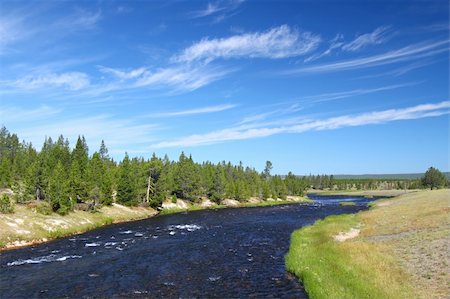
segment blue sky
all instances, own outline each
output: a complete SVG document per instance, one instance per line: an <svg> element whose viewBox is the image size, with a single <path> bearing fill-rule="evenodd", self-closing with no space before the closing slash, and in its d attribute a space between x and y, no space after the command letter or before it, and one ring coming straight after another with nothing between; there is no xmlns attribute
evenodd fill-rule
<svg viewBox="0 0 450 299"><path fill-rule="evenodd" d="M61 133L74 144L78 134L84 134L93 153L104 139L113 157L120 160L126 151L132 156L168 155L176 160L181 151L191 153L196 161L240 161L261 170L267 160L273 161L275 173L293 172L298 174L321 173L345 174L422 172L431 165L449 172L449 3L445 1L226 1L1 1L0 10L0 123L40 149L46 135L56 139Z"/></svg>

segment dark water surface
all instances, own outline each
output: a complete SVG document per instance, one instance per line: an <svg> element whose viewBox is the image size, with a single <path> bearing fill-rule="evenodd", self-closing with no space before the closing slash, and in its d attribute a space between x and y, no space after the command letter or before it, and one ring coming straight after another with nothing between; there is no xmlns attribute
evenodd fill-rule
<svg viewBox="0 0 450 299"><path fill-rule="evenodd" d="M296 229L332 214L352 213L365 208L366 198L346 198L359 202L357 206L339 206L338 202L346 199L312 196L317 200L314 204L296 204L267 207L212 210L207 210L157 217L136 222L113 225L72 237L61 239L44 244L0 253L0 298L108 297L118 298L126 297L202 298L209 297L229 298L242 297L269 298L307 298L302 286L297 279L285 271L284 256L288 250L291 233Z"/></svg>

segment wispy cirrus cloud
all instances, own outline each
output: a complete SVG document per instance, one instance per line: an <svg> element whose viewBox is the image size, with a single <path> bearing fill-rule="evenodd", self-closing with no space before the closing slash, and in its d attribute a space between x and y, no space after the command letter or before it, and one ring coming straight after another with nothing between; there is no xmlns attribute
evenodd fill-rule
<svg viewBox="0 0 450 299"><path fill-rule="evenodd" d="M349 42L345 42L343 34L337 34L333 39L329 41L329 45L327 49L321 52L313 54L305 59L304 58L304 62L309 62L317 60L323 57L328 56L334 52L341 51L352 52L356 52L370 45L376 45L381 44L387 41L390 37L391 26L383 26L376 28L373 32L359 35L353 40Z"/></svg>
<svg viewBox="0 0 450 299"><path fill-rule="evenodd" d="M146 67L140 67L135 69L123 70L100 66L99 71L105 74L111 75L116 80L112 81L105 85L94 87L91 93L101 94L106 92L144 88L166 88L170 89L172 93L188 92L193 91L222 78L228 74L234 71L234 69L216 66L202 65L173 65L152 70Z"/></svg>
<svg viewBox="0 0 450 299"><path fill-rule="evenodd" d="M144 72L141 77L138 78L134 85L136 87L159 87L163 86L172 88L172 92L179 92L192 91L202 87L222 78L234 70L229 68L206 66L184 66L179 65L171 67L161 68L153 72Z"/></svg>
<svg viewBox="0 0 450 299"><path fill-rule="evenodd" d="M191 15L192 18L200 18L204 17L209 16L216 13L224 10L225 8L225 6L220 6L220 4L218 2L214 3L213 2L209 2L206 8L201 10L192 12Z"/></svg>
<svg viewBox="0 0 450 299"><path fill-rule="evenodd" d="M78 72L53 73L47 72L40 74L28 75L24 77L8 83L6 84L8 85L25 90L36 89L51 87L62 87L71 90L79 90L86 87L90 84L89 78L87 74Z"/></svg>
<svg viewBox="0 0 450 299"><path fill-rule="evenodd" d="M208 2L206 7L203 9L191 12L189 15L190 18L202 18L206 17L213 16L216 23L220 22L226 19L235 14L236 11L239 7L245 0L220 0L222 1Z"/></svg>
<svg viewBox="0 0 450 299"><path fill-rule="evenodd" d="M15 122L23 122L23 120L27 120L28 122L42 119L46 119L62 112L62 109L57 108L46 105L42 105L36 108L26 108L14 106L0 106L0 118L3 123L2 124L10 123Z"/></svg>
<svg viewBox="0 0 450 299"><path fill-rule="evenodd" d="M353 115L346 115L322 119L301 120L299 123L290 125L252 128L249 129L241 126L215 131L203 134L196 134L169 141L165 141L153 144L152 148L163 148L176 147L181 148L207 145L231 141L266 137L278 134L293 133L300 133L310 131L331 130L348 127L361 126L387 123L395 121L416 119L440 116L450 114L450 101L444 101L439 103L424 104L411 107L369 112Z"/></svg>
<svg viewBox="0 0 450 299"><path fill-rule="evenodd" d="M320 53L316 53L308 57L304 60L304 62L308 62L316 60L329 55L334 51L340 48L345 44L343 41L343 35L341 34L337 34L329 43L329 47L324 51Z"/></svg>
<svg viewBox="0 0 450 299"><path fill-rule="evenodd" d="M25 33L21 28L22 24L22 19L18 17L16 18L12 18L4 16L4 17L0 19L0 44L1 46L5 46L23 38L23 37Z"/></svg>
<svg viewBox="0 0 450 299"><path fill-rule="evenodd" d="M443 53L448 52L449 46L449 40L441 40L439 41L431 41L423 42L407 46L402 48L377 55L347 60L325 64L321 64L298 68L296 69L285 71L284 74L289 75L308 73L319 73L341 71L378 66L411 60L421 58L429 57Z"/></svg>
<svg viewBox="0 0 450 299"><path fill-rule="evenodd" d="M234 58L264 58L277 59L303 55L315 49L322 39L318 36L310 32L293 29L286 25L282 25L263 32L245 33L225 38L213 39L205 38L187 48L179 55L173 57L172 60L178 62L191 62L200 61L209 62L221 58L225 59Z"/></svg>
<svg viewBox="0 0 450 299"><path fill-rule="evenodd" d="M95 28L100 20L102 19L102 13L100 10L94 11L84 10L79 9L76 12L61 19L55 23L54 27L61 27L66 28L72 31L83 30L87 30Z"/></svg>
<svg viewBox="0 0 450 299"><path fill-rule="evenodd" d="M29 28L26 24L26 20L29 15L24 15L10 14L2 13L0 19L0 55L2 55L13 52L18 51L13 47L18 43L25 40L37 32L37 28Z"/></svg>
<svg viewBox="0 0 450 299"><path fill-rule="evenodd" d="M33 90L47 91L51 90L70 91L77 91L76 96L88 99L105 95L111 96L114 92L122 92L134 90L153 89L169 90L169 93L174 94L190 92L200 88L222 78L237 69L218 66L204 65L183 65L173 65L152 70L146 67L140 67L133 69L117 69L104 66L97 66L100 73L107 75L109 77L102 77L100 81L98 77L80 72L53 72L46 67L42 68L36 68L33 73L13 80L0 80L0 87L3 87L2 93L16 93L27 92ZM59 95L63 98L71 98L75 93L68 93Z"/></svg>
<svg viewBox="0 0 450 299"><path fill-rule="evenodd" d="M412 86L419 84L418 82L409 82L411 83L406 83L390 85L380 87L372 88L362 88L346 91L339 92L325 93L319 95L307 96L301 98L302 101L312 102L314 103L330 101L335 100L352 97L369 94L374 93L391 90L405 87Z"/></svg>
<svg viewBox="0 0 450 299"><path fill-rule="evenodd" d="M383 43L388 40L389 36L388 36L390 28L389 26L383 26L375 29L373 32L364 34L358 36L352 41L342 46L342 49L345 51L355 52L369 45L375 45Z"/></svg>
<svg viewBox="0 0 450 299"><path fill-rule="evenodd" d="M88 144L92 146L92 151L96 150L102 140L104 140L110 151L123 154L126 150L122 147L125 145L129 148L137 149L141 147L147 148L148 143L156 140L154 136L160 129L159 125L155 124L142 123L142 120L126 119L110 115L103 114L94 116L78 116L52 117L50 123L35 122L34 125L23 128L13 125L15 131L24 139L31 142L36 145L40 145L46 136L54 138L62 134L64 137L69 139L73 144L80 134L85 136Z"/></svg>
<svg viewBox="0 0 450 299"><path fill-rule="evenodd" d="M124 70L118 69L102 66L98 66L99 71L105 74L108 74L120 80L127 80L141 77L143 75L147 72L148 72L147 68L143 67L138 68L129 70Z"/></svg>
<svg viewBox="0 0 450 299"><path fill-rule="evenodd" d="M50 18L44 21L41 16L46 14L51 5L37 8L32 3L25 7L17 10L11 9L4 9L1 14L0 21L0 55L21 52L28 48L38 49L39 51L33 54L37 55L50 50L59 45L57 41L67 37L70 34L80 31L91 30L97 28L97 24L102 18L101 10L93 11L78 9L73 12L69 13L57 18ZM16 46L21 43L20 47ZM21 45L25 45L25 49Z"/></svg>
<svg viewBox="0 0 450 299"><path fill-rule="evenodd" d="M243 118L239 123L239 125L243 125L247 126L250 124L254 124L270 117L274 117L274 116L278 117L294 113L299 111L303 109L304 108L297 103L295 103L290 105L286 108L278 108L267 112L251 115Z"/></svg>
<svg viewBox="0 0 450 299"><path fill-rule="evenodd" d="M238 105L234 104L223 104L221 105L211 106L196 108L179 111L168 112L164 112L156 113L148 115L150 117L162 117L160 118L169 117L186 116L190 115L203 114L219 112L231 109L236 107Z"/></svg>

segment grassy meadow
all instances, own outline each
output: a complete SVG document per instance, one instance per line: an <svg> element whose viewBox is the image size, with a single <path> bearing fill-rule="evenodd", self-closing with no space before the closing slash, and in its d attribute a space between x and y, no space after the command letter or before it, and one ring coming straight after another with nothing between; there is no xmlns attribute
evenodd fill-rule
<svg viewBox="0 0 450 299"><path fill-rule="evenodd" d="M450 230L449 206L450 202L450 190L422 191L408 193L392 198L377 201L370 210L351 215L331 216L312 225L293 232L289 253L285 256L287 270L295 274L304 284L310 298L448 298L450 291L449 285L450 277L448 272L449 260L448 250ZM351 236L349 232L358 232ZM345 237L339 241L338 236ZM349 237L345 238L346 233Z"/></svg>

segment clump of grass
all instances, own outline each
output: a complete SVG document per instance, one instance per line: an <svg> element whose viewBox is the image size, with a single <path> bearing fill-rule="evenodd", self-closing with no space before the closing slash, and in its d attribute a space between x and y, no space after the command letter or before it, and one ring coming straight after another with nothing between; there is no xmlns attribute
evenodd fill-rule
<svg viewBox="0 0 450 299"><path fill-rule="evenodd" d="M37 204L35 210L36 208L36 212L41 214L44 215L50 215L54 212L53 211L50 205L46 202L42 202L42 203Z"/></svg>
<svg viewBox="0 0 450 299"><path fill-rule="evenodd" d="M357 204L354 202L342 201L344 202L339 202L339 205L344 206L354 206Z"/></svg>
<svg viewBox="0 0 450 299"><path fill-rule="evenodd" d="M243 204L243 206L248 207L262 207L266 206L283 205L290 204L307 203L311 203L314 201L308 198L304 198L298 201L286 200L275 200L269 201L265 200L258 203L247 203Z"/></svg>
<svg viewBox="0 0 450 299"><path fill-rule="evenodd" d="M384 248L379 245L352 240L343 242L338 242L333 239L333 235L350 230L350 228L358 226L359 220L356 215L329 216L325 219L317 221L313 226L309 226L296 231L292 235L290 249L285 259L287 270L295 274L304 284L310 298L410 298L414 297L408 277L398 266L392 258L384 254Z"/></svg>
<svg viewBox="0 0 450 299"><path fill-rule="evenodd" d="M50 239L52 239L64 237L68 236L85 232L94 229L107 225L112 224L113 222L113 218L106 216L105 216L100 218L100 219L93 223L89 223L81 226L74 227L74 226L67 228L60 228L50 231L47 232L46 237Z"/></svg>
<svg viewBox="0 0 450 299"><path fill-rule="evenodd" d="M167 208L163 209L160 211L160 215L167 215L177 213L186 212L189 210L187 209L186 209L174 207L175 208Z"/></svg>

